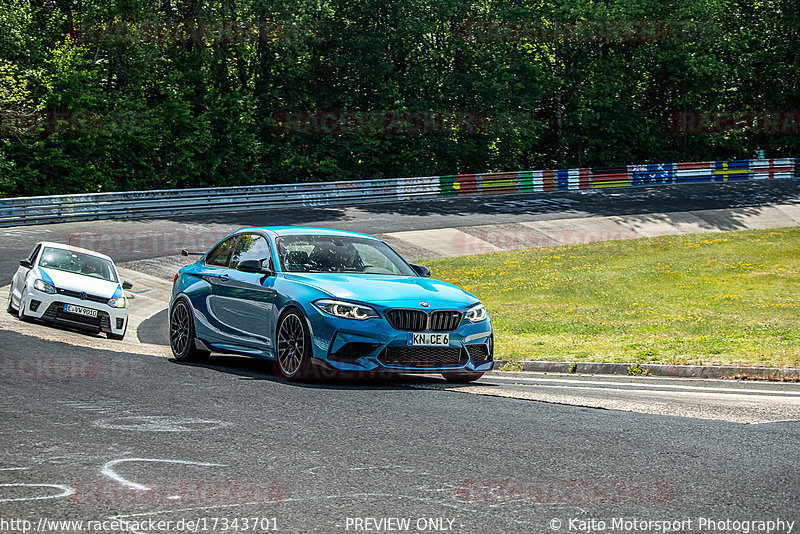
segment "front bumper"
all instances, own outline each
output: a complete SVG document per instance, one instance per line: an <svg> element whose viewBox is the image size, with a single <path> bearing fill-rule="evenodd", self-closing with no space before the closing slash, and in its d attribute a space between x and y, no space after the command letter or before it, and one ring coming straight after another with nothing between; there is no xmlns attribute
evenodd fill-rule
<svg viewBox="0 0 800 534"><path fill-rule="evenodd" d="M408 342L408 332L396 330L382 317L359 321L334 317L312 308L308 314L311 329L314 363L323 367L340 371L362 372L415 373L484 372L492 369L494 343L492 327L489 318L476 324L464 319L455 331L449 332L449 346L410 346Z"/></svg>
<svg viewBox="0 0 800 534"><path fill-rule="evenodd" d="M96 332L101 332L122 335L126 332L128 317L128 308L114 308L105 303L82 299L62 294L51 294L31 289L25 297L25 315L31 318ZM97 311L96 318L65 311L65 306L68 304Z"/></svg>

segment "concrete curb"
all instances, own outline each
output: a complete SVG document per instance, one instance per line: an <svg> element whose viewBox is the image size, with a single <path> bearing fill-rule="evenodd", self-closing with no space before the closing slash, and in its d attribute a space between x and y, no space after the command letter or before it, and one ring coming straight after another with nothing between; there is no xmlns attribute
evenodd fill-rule
<svg viewBox="0 0 800 534"><path fill-rule="evenodd" d="M800 368L753 367L735 366L708 366L618 363L535 361L510 362L496 359L492 372L514 372L521 371L526 372L572 374L591 374L664 377L679 378L750 379L784 381L800 380Z"/></svg>

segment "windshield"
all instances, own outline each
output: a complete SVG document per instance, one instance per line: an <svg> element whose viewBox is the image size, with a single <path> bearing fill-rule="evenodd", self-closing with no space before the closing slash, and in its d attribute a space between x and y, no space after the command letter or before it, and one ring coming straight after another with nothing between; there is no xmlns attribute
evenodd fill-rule
<svg viewBox="0 0 800 534"><path fill-rule="evenodd" d="M287 236L276 239L281 269L286 272L321 272L416 276L416 274L402 258L383 242L371 239L345 236Z"/></svg>
<svg viewBox="0 0 800 534"><path fill-rule="evenodd" d="M59 248L45 247L41 255L39 262L39 267L74 273L92 277L112 282L118 282L116 274L111 261L95 256Z"/></svg>

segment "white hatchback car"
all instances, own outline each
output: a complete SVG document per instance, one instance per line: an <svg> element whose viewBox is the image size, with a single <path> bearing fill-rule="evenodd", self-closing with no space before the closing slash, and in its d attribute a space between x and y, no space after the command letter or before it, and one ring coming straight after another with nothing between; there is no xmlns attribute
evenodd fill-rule
<svg viewBox="0 0 800 534"><path fill-rule="evenodd" d="M108 256L92 251L67 245L49 242L43 242L36 245L28 258L20 261L20 265L13 278L8 301L8 311L13 313L14 309L21 320L37 319L66 325L95 332L104 332L109 339L122 340L126 331L128 319L128 303L122 291L133 287L129 282L120 282L114 262Z"/></svg>

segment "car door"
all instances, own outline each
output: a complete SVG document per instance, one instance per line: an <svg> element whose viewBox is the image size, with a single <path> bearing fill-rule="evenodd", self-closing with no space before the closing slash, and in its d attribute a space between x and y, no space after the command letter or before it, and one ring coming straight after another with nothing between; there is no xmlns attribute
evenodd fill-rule
<svg viewBox="0 0 800 534"><path fill-rule="evenodd" d="M275 274L253 273L235 270L240 262L247 259L264 260L263 266L274 272L271 252L268 240L262 235L255 233L245 233L239 235L232 252L228 267L211 281L213 287L209 307L211 312L221 325L220 330L230 344L270 351L274 348L272 340L275 324L275 302L277 293L274 288Z"/></svg>
<svg viewBox="0 0 800 534"><path fill-rule="evenodd" d="M213 295L214 287L220 283L220 277L227 277L229 272L228 266L238 236L233 235L218 243L206 256L202 264L189 275L197 278L198 282L190 284L186 294L191 301L195 314L195 327L198 337L212 343L217 343L230 340L224 331L225 326L215 314L213 303Z"/></svg>

